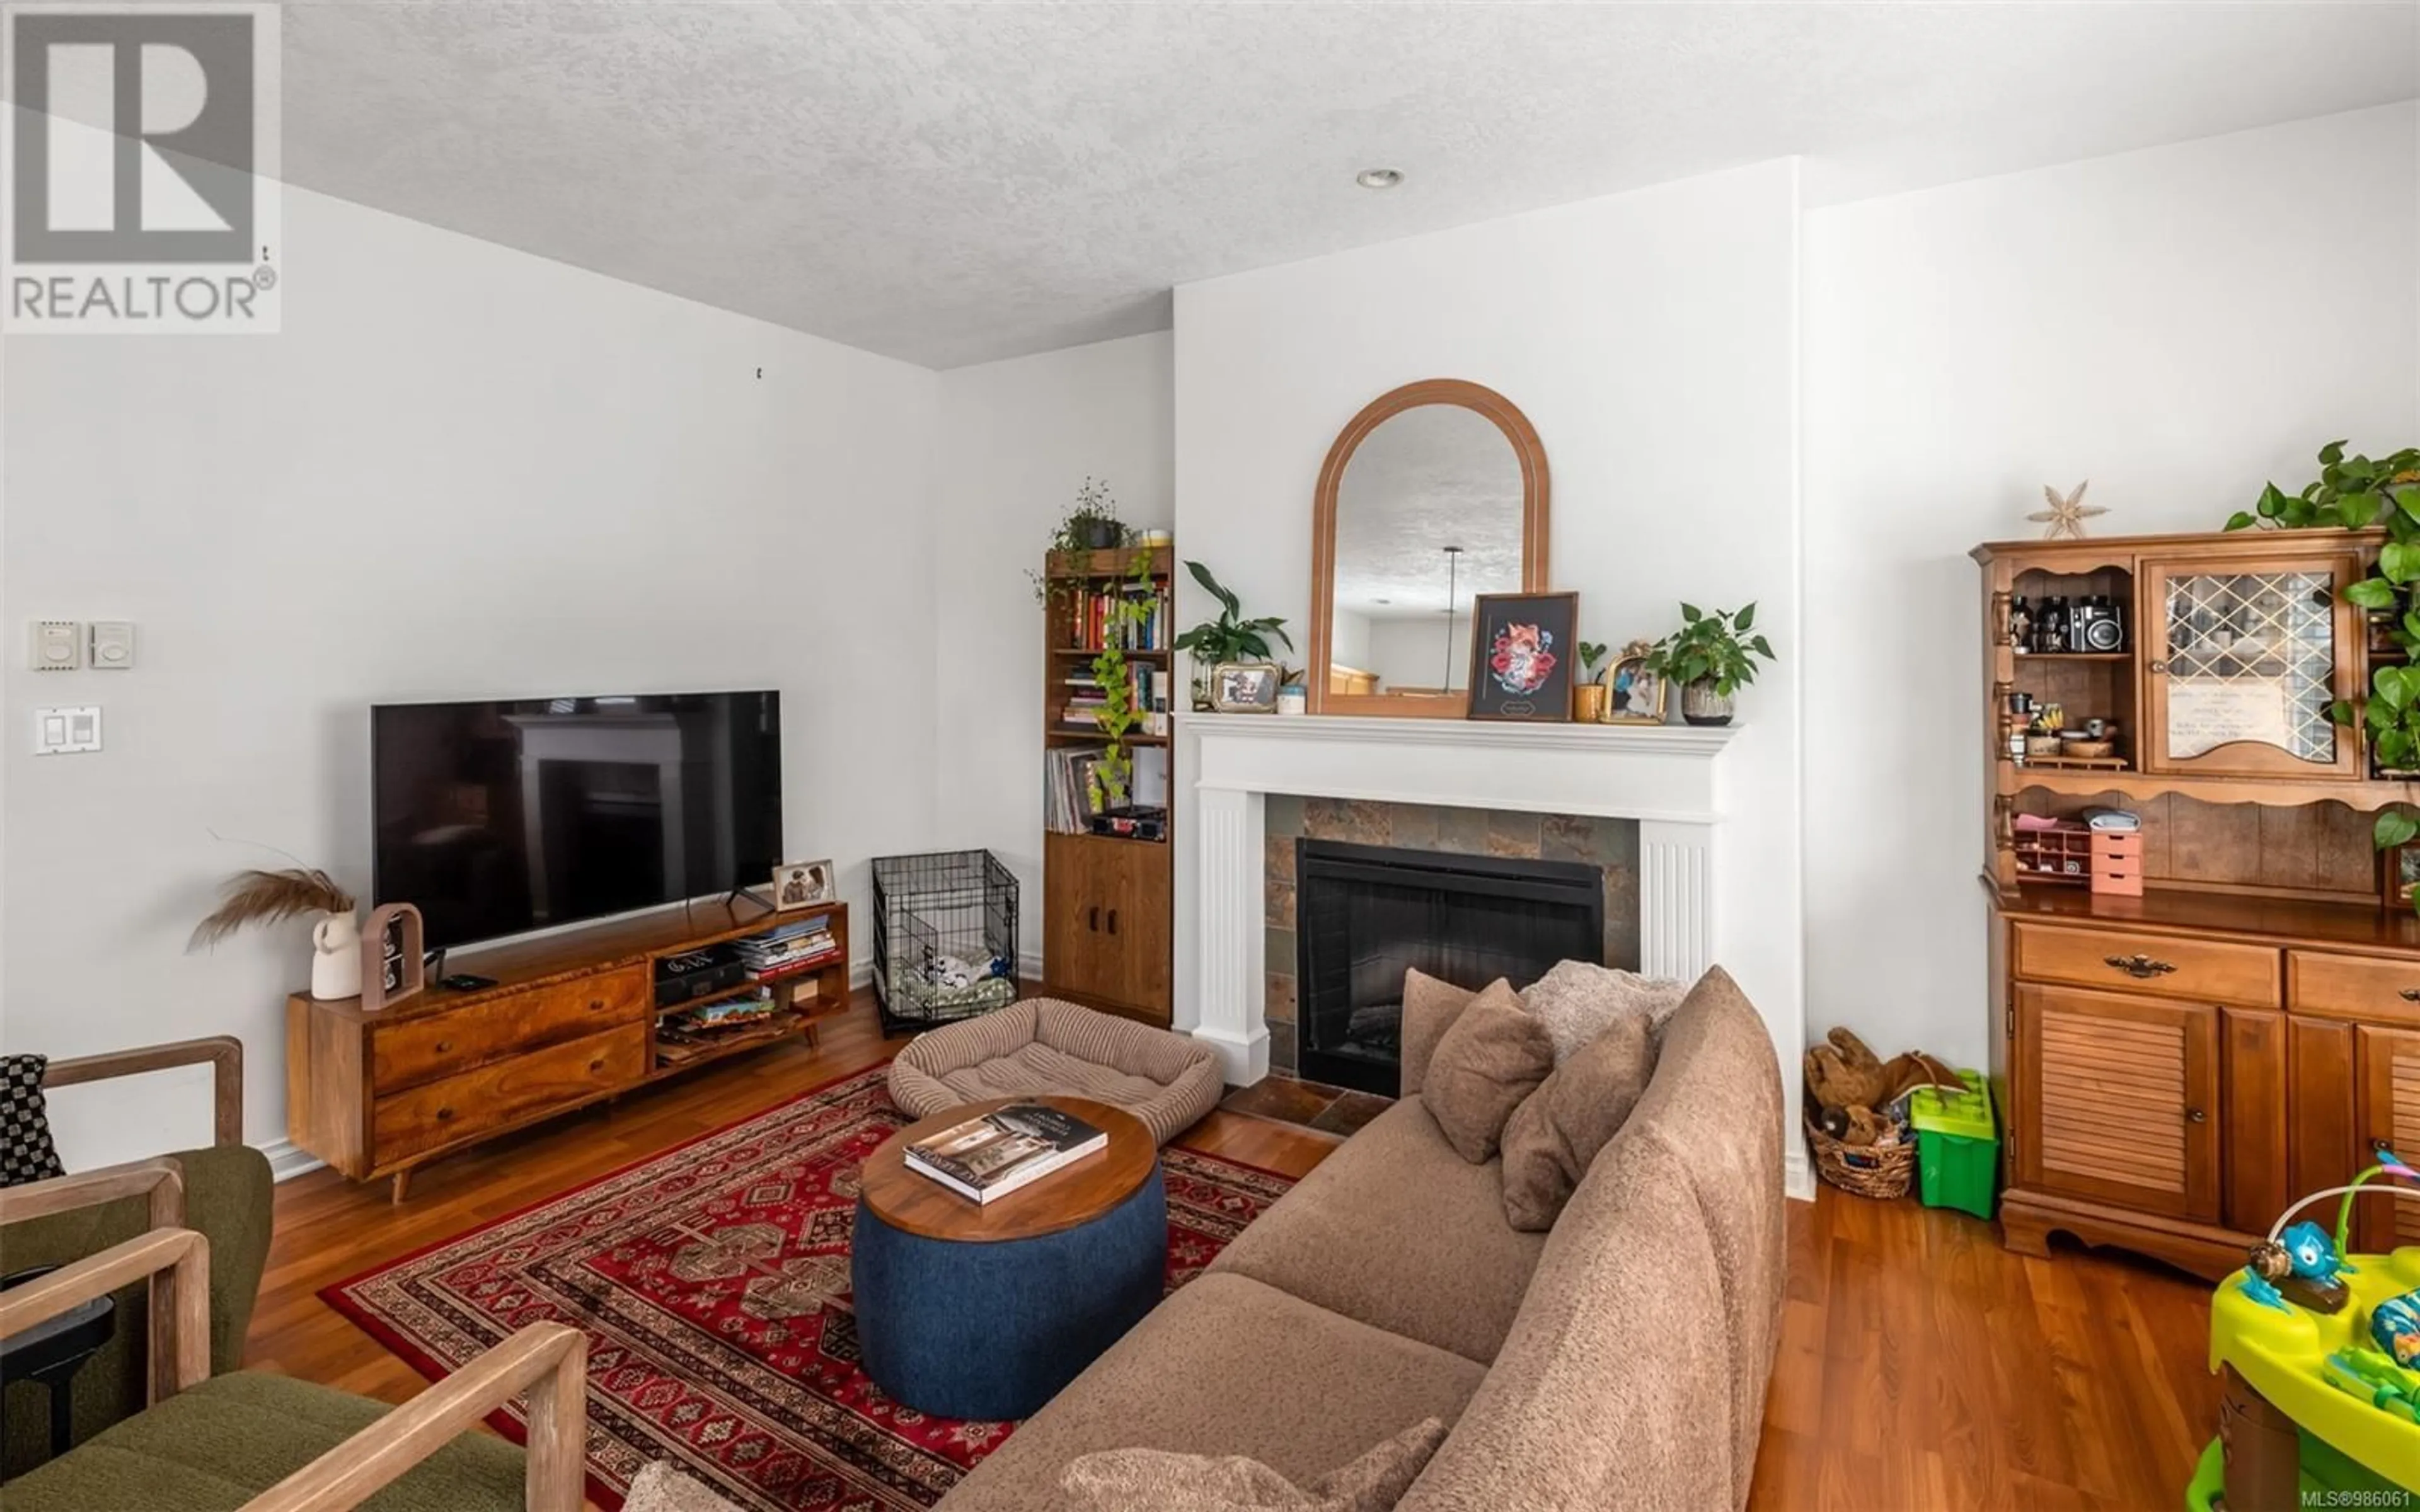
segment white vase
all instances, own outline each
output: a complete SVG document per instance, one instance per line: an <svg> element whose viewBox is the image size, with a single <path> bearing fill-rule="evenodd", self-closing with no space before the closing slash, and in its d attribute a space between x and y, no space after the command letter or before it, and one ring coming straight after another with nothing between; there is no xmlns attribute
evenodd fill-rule
<svg viewBox="0 0 2420 1512"><path fill-rule="evenodd" d="M325 917L313 927L314 954L310 992L315 999L328 1000L358 997L362 988L362 952L357 919L349 913Z"/></svg>

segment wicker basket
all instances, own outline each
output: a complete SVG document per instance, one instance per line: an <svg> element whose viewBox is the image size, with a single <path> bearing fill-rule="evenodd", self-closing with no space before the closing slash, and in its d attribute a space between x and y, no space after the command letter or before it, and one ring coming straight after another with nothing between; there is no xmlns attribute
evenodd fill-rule
<svg viewBox="0 0 2420 1512"><path fill-rule="evenodd" d="M1895 1146L1852 1146L1827 1134L1810 1116L1804 1124L1819 1178L1828 1183L1858 1196L1882 1199L1903 1198L1910 1191L1916 1162L1917 1143L1903 1131L1901 1142Z"/></svg>

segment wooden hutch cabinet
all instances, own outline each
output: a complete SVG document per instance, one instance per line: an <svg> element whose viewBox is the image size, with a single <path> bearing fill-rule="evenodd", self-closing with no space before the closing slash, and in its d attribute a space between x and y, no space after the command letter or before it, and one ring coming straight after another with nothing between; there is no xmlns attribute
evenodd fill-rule
<svg viewBox="0 0 2420 1512"><path fill-rule="evenodd" d="M2312 531L2004 543L1976 548L1982 570L1986 862L1992 925L1993 1078L2006 1127L2003 1232L2011 1249L2044 1255L2052 1231L2146 1253L2213 1278L2232 1270L2293 1196L2347 1180L2381 1143L2420 1150L2420 923L2384 878L2369 835L2376 810L2417 795L2407 779L2374 772L2360 736L2328 719L2332 701L2362 702L2373 662L2403 659L2342 590L2367 571L2382 538L2375 532ZM2089 870L2038 843L2034 826L2096 807L2124 809L2140 816L2139 897L2090 890ZM2011 630L2053 602L2116 621L2116 629L2020 644ZM2420 1242L2420 1210L2381 1205L2359 1212L2364 1246ZM2108 748L2024 736L2023 719L2052 704L2070 730L2098 720Z"/></svg>

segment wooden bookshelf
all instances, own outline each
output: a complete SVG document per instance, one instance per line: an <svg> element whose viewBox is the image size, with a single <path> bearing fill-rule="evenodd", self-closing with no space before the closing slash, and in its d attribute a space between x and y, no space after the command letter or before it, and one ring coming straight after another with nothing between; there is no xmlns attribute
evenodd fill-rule
<svg viewBox="0 0 2420 1512"><path fill-rule="evenodd" d="M1044 838L1044 987L1049 993L1163 1027L1172 1014L1172 834L1177 818L1171 738L1139 728L1123 738L1130 752L1165 752L1171 764L1165 832L1158 840L1047 830ZM1052 780L1051 752L1107 744L1104 734L1068 723L1069 705L1078 691L1069 679L1087 675L1097 651L1088 643L1089 596L1132 583L1138 559L1148 554L1148 580L1162 601L1154 644L1125 650L1127 663L1158 675L1165 689L1165 708L1172 713L1186 694L1176 685L1176 656L1165 641L1173 639L1172 546L1052 555L1045 564L1051 591L1045 617L1044 781Z"/></svg>

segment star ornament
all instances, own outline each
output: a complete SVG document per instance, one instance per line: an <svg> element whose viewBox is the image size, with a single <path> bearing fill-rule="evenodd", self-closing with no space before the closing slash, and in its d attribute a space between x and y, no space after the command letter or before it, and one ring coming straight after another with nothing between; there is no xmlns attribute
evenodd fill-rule
<svg viewBox="0 0 2420 1512"><path fill-rule="evenodd" d="M2048 505L2046 509L2028 514L2027 520L2047 525L2042 537L2048 540L2085 538L2084 519L2108 513L2104 507L2083 505L2082 501L2089 483L2087 479L2064 497L2054 487L2046 486L2043 490Z"/></svg>

